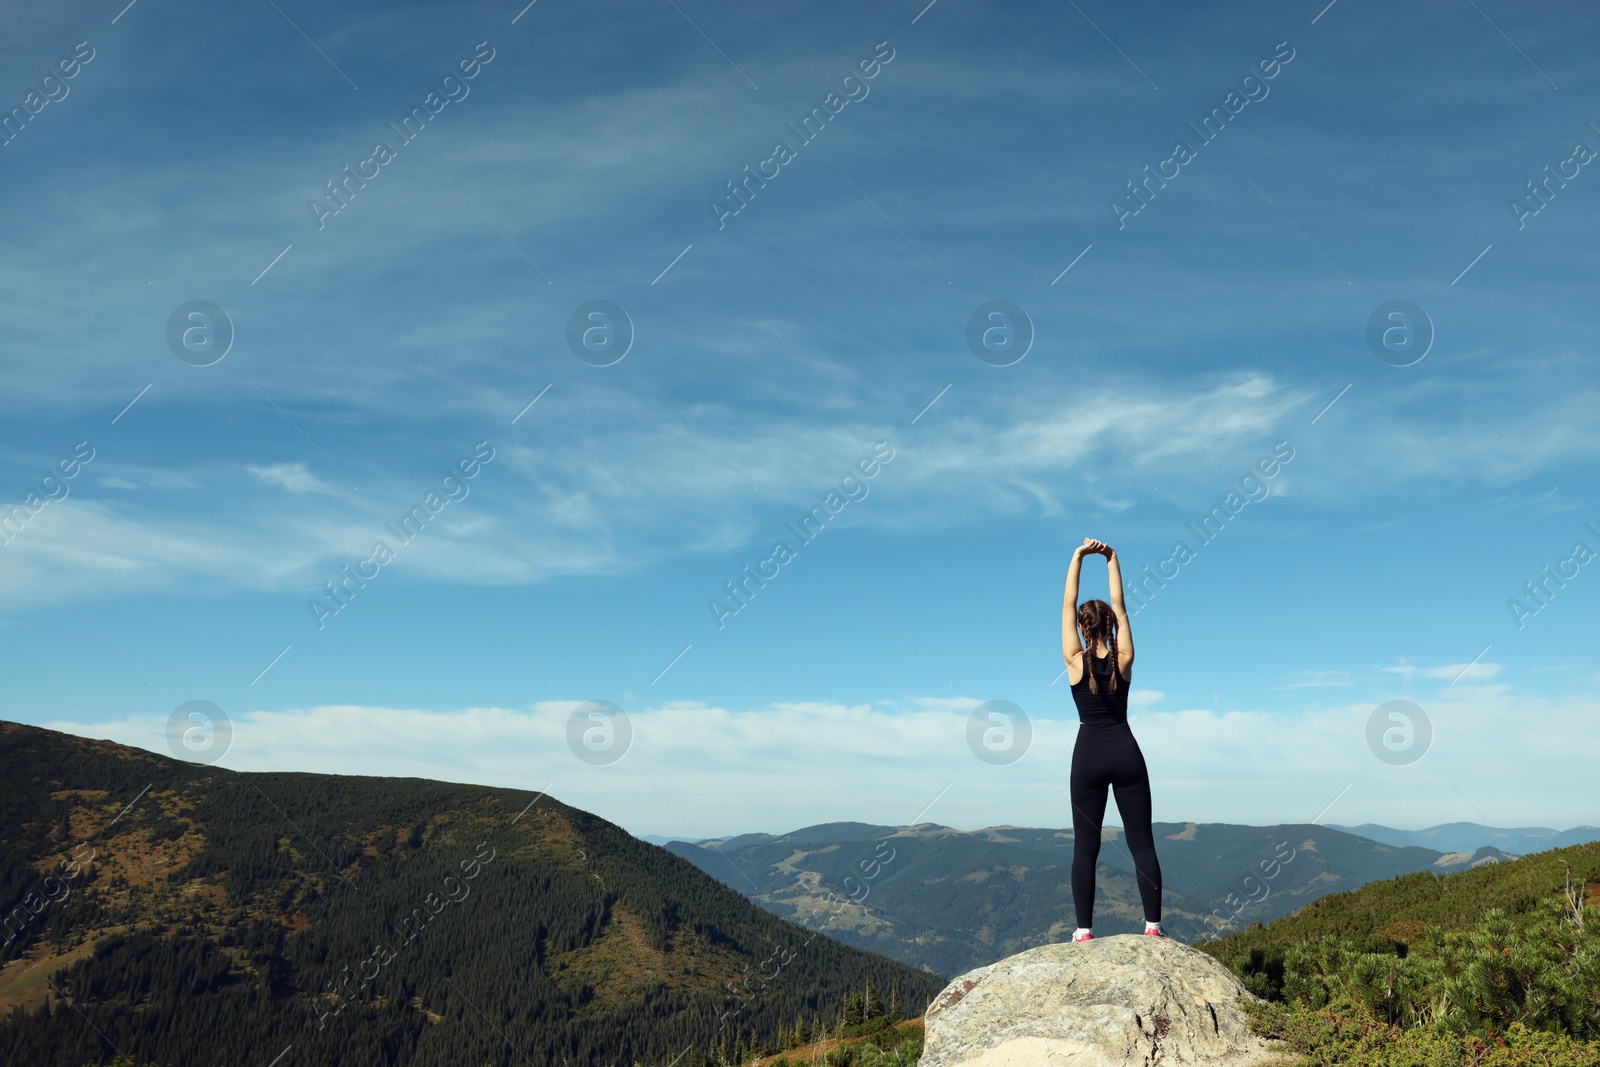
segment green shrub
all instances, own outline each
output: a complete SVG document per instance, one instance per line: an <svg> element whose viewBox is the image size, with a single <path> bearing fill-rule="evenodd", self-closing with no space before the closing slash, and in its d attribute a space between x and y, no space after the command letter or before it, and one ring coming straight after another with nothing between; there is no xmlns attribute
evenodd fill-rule
<svg viewBox="0 0 1600 1067"><path fill-rule="evenodd" d="M1248 988L1257 995L1316 1010L1342 1000L1360 1004L1386 1024L1407 1027L1430 1026L1447 1033L1489 1038L1518 1023L1530 1030L1550 1031L1588 1040L1600 1039L1600 924L1583 922L1583 914L1563 914L1553 907L1515 922L1499 909L1489 908L1471 930L1444 932L1432 927L1403 953L1374 951L1352 935L1334 934L1287 949L1277 965L1281 977L1274 981L1273 964L1259 950L1235 969Z"/></svg>
<svg viewBox="0 0 1600 1067"><path fill-rule="evenodd" d="M1330 933L1273 951L1257 947L1233 966L1249 990L1267 1000L1246 1003L1255 1030L1282 1039L1305 1056L1307 1067L1361 1064L1373 1067L1600 1067L1600 923L1589 921L1585 885L1569 885L1560 898L1513 913L1490 906L1467 928L1445 931L1434 925L1407 931L1408 940L1384 940L1352 933Z"/></svg>
<svg viewBox="0 0 1600 1067"><path fill-rule="evenodd" d="M1563 1034L1530 1029L1520 1022L1510 1023L1504 1032L1488 1038L1447 1033L1434 1028L1407 1028L1389 1024L1363 1003L1352 999L1340 999L1322 1008L1255 1002L1246 1005L1258 1032L1280 1038L1305 1057L1302 1067L1346 1067L1355 1063L1368 1067L1600 1067L1600 1046Z"/></svg>

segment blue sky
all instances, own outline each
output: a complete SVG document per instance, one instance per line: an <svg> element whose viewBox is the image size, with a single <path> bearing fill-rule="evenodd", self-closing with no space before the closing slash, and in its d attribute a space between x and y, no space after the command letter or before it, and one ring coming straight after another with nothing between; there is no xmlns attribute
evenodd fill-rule
<svg viewBox="0 0 1600 1067"><path fill-rule="evenodd" d="M713 835L829 820L1058 825L1075 718L1058 658L1061 585L1070 551L1087 534L1115 544L1131 577L1187 540L1196 551L1136 617L1135 728L1152 764L1158 819L1567 825L1600 820L1582 783L1598 757L1593 568L1583 565L1519 626L1507 602L1583 543L1600 552L1595 361L1596 175L1574 145L1600 149L1596 13L1580 5L1307 3L825 4L795 12L708 3L204 6L139 0L14 12L4 42L0 105L27 115L0 149L4 504L52 494L0 548L0 716L166 750L167 719L186 700L215 701L235 727L223 766L401 774L542 788L641 833ZM720 630L708 605L880 441L894 457ZM1001 698L1024 708L1035 729L1026 757L1001 767L974 758L964 735L973 708ZM566 746L566 717L589 699L621 705L635 728L625 757L593 767ZM1022 307L1035 338L1020 362L994 367L967 347L968 316L990 299ZM1368 749L1366 722L1389 699L1414 700L1433 723L1427 755L1395 766ZM195 299L220 305L236 333L224 359L197 367L168 348L168 318ZM1423 308L1435 338L1420 362L1395 367L1368 348L1368 317L1394 299ZM624 308L635 336L624 359L597 367L568 348L568 318L594 299ZM481 441L494 454L409 544L386 532ZM1187 530L1282 441L1294 455L1208 544ZM306 602L382 540L395 556L321 629ZM1192 155L1135 215L1109 206L1182 140ZM793 154L735 215L711 206L783 140ZM393 155L330 216L325 187L381 142ZM409 144L390 129L433 93L436 112ZM819 107L838 111L808 144L788 127ZM82 441L94 452L66 481L41 482ZM1194 128L1216 107L1230 118L1208 144ZM1524 185L1555 172L1538 213ZM1104 595L1103 562L1090 561L1085 591ZM78 49L74 77L41 82Z"/></svg>

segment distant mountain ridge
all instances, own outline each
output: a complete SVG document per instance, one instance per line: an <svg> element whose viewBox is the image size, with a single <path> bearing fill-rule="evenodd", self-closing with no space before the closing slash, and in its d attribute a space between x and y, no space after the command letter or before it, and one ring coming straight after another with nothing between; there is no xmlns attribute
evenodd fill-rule
<svg viewBox="0 0 1600 1067"><path fill-rule="evenodd" d="M1070 889L1072 830L997 826L967 832L928 822L907 828L841 821L802 828L785 834L751 833L693 844L674 842L664 846L762 906L791 920L819 922L833 937L942 974L958 974L1031 947L1067 938L1075 924ZM1491 846L1458 855L1416 846L1395 846L1324 826L1300 824L1261 827L1226 824L1158 823L1155 828L1164 881L1164 927L1181 940L1196 941L1278 918L1325 894L1417 871L1449 872L1505 860L1508 854ZM1143 930L1135 874L1119 828L1108 828L1100 853L1095 931L1108 934Z"/></svg>
<svg viewBox="0 0 1600 1067"><path fill-rule="evenodd" d="M664 846L675 841L683 841L683 838L665 835L653 834L645 834L641 835L635 835L639 840L659 846ZM699 839L686 841L686 843L695 844L702 843Z"/></svg>
<svg viewBox="0 0 1600 1067"><path fill-rule="evenodd" d="M1354 826L1333 826L1337 829L1397 847L1416 846L1434 849L1447 853L1470 853L1488 845L1512 854L1523 855L1600 841L1600 826L1581 825L1562 831L1544 827L1499 828L1468 822L1457 822L1439 825L1420 830L1402 830L1371 823Z"/></svg>

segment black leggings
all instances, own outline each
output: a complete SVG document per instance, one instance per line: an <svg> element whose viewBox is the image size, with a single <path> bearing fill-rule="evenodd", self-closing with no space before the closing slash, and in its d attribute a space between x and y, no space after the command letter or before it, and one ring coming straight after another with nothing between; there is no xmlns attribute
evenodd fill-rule
<svg viewBox="0 0 1600 1067"><path fill-rule="evenodd" d="M1109 788L1114 790L1126 840L1135 868L1145 921L1158 923L1160 916L1162 879L1154 845L1150 780L1141 750L1126 723L1112 726L1081 725L1073 750L1069 791L1073 809L1074 851L1071 879L1078 928L1088 928L1092 925L1096 867Z"/></svg>

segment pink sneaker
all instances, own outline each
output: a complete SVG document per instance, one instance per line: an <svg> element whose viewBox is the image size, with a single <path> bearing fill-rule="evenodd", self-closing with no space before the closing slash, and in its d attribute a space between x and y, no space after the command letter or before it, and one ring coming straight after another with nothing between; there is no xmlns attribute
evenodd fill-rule
<svg viewBox="0 0 1600 1067"><path fill-rule="evenodd" d="M1159 923L1152 926L1148 924L1144 934L1146 936L1165 937L1164 933L1161 929Z"/></svg>
<svg viewBox="0 0 1600 1067"><path fill-rule="evenodd" d="M1072 940L1075 943L1088 941L1093 939L1092 933L1086 929L1080 929L1075 931Z"/></svg>

